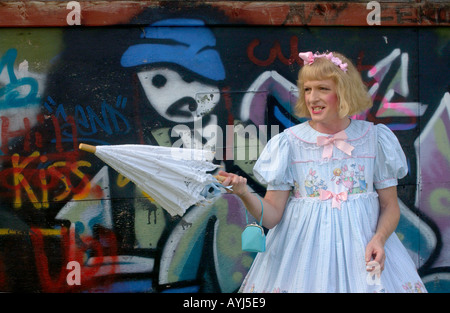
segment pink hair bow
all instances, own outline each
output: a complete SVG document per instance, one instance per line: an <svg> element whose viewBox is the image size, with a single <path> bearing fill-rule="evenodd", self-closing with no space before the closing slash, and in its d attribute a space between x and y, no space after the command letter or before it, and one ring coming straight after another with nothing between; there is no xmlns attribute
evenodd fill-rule
<svg viewBox="0 0 450 313"><path fill-rule="evenodd" d="M325 58L329 60L334 64L339 67L342 71L346 72L347 70L348 65L347 63L343 63L341 59L339 57L335 57L332 52L331 52L327 54L319 54L317 53L313 54L310 50L309 52L305 52L299 53L299 57L303 60L305 64L309 65L313 64L316 58Z"/></svg>
<svg viewBox="0 0 450 313"><path fill-rule="evenodd" d="M329 158L329 160L332 156L333 146L334 146L348 155L351 155L352 150L353 152L354 147L344 141L347 137L345 131L340 131L342 132L339 132L333 136L318 136L317 139L317 144L320 146L324 146L324 149L322 155L323 158Z"/></svg>
<svg viewBox="0 0 450 313"><path fill-rule="evenodd" d="M319 199L323 201L325 200L332 199L332 208L336 208L340 210L341 208L341 203L342 201L346 201L348 197L348 195L346 191L344 191L338 194L336 194L330 191L321 189L319 191Z"/></svg>
<svg viewBox="0 0 450 313"><path fill-rule="evenodd" d="M314 62L315 58L312 52L306 52L302 53L299 53L299 57L307 64L310 65Z"/></svg>
<svg viewBox="0 0 450 313"><path fill-rule="evenodd" d="M330 59L332 62L333 63L339 67L345 72L347 71L347 67L348 65L347 63L343 63L342 60L337 57L331 56L331 59Z"/></svg>

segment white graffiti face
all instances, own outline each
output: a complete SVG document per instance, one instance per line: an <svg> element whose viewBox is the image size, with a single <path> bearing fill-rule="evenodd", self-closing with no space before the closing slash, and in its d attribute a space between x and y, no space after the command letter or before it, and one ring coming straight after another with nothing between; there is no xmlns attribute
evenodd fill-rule
<svg viewBox="0 0 450 313"><path fill-rule="evenodd" d="M220 97L219 90L217 86L205 84L198 81L186 81L178 72L165 68L159 68L140 72L137 74L147 97L150 103L159 114L170 121L181 123L192 122L207 114L218 104Z"/></svg>

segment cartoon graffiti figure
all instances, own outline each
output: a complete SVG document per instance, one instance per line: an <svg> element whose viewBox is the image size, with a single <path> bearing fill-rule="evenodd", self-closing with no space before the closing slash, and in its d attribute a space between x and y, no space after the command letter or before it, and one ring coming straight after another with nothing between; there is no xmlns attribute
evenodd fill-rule
<svg viewBox="0 0 450 313"><path fill-rule="evenodd" d="M124 52L121 59L121 65L133 75L134 83L139 89L139 96L145 100L139 105L150 112L149 117L141 116L144 141L151 144L166 145L188 148L209 148L213 150L219 134L219 123L226 123L227 119L222 116L219 121L220 112L226 108L220 104L227 98L220 93L225 79L225 72L222 61L216 48L216 39L211 30L205 26L204 22L196 19L178 18L159 21L144 28L139 39ZM176 275L179 281L192 281L200 266L203 246L200 240L192 242L191 233L195 238L210 236L208 215L216 214L217 204L228 205L228 199L219 199L212 207L193 206L180 220L174 219L169 220L176 223L167 234L167 239L156 236L154 229L162 229L161 225L169 219L164 219L152 229L145 228L135 216L135 225L136 243L142 246L147 245L149 232L153 238L158 239L157 244L161 245L159 283L165 284L171 280L171 275ZM221 224L214 240L220 241L223 236L230 236L226 229L228 221ZM228 270L216 268L216 275L229 277ZM233 281L220 287L225 289L237 283ZM186 249L174 249L176 245L184 246ZM227 211L222 209L219 218ZM222 254L220 247L215 251ZM192 255L199 256L192 260ZM236 266L241 266L237 259ZM218 149L223 148L217 143ZM234 269L230 266L229 271Z"/></svg>
<svg viewBox="0 0 450 313"><path fill-rule="evenodd" d="M121 66L131 72L139 92L138 98L144 99L140 108L141 116L143 139L147 144L184 147L189 148L204 148L207 144L214 148L217 136L207 136L218 127L218 118L214 111L220 100L220 90L219 85L225 78L225 71L219 53L215 48L216 40L214 35L201 20L184 18L173 18L156 22L142 29L140 36L123 53L120 60ZM149 208L148 213L154 212L156 225L156 217L155 208ZM172 138L179 138L174 144Z"/></svg>
<svg viewBox="0 0 450 313"><path fill-rule="evenodd" d="M131 46L126 50L121 59L121 66L128 68L135 68L139 82L150 105L168 125L175 126L180 123L186 125L192 129L192 123L202 120L202 127L217 124L217 116L210 113L220 101L220 90L217 83L225 78L225 71L220 57L215 48L216 40L213 34L200 19L180 19L168 19L154 23L144 29L139 43ZM201 144L205 144L205 139L200 136L192 136L188 128L173 127L171 136L179 136L186 147L193 147L193 140L198 140Z"/></svg>

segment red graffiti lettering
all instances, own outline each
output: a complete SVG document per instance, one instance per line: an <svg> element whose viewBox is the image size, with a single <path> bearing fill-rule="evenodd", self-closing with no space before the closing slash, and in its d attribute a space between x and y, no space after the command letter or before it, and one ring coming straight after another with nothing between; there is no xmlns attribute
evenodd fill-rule
<svg viewBox="0 0 450 313"><path fill-rule="evenodd" d="M59 271L52 275L50 274L48 257L45 251L45 241L42 232L38 229L31 229L30 238L32 243L37 270L42 292L50 292L54 293L61 292L75 292L95 286L95 280L100 277L106 277L117 273L117 267L114 265L117 260L117 249L116 238L113 232L108 230L104 230L99 233L100 238L96 239L91 237L78 238L73 226L69 229L65 228L61 228L61 265ZM68 272L66 265L70 261L75 261L81 264L81 285L68 285L66 279ZM95 256L97 261L92 265L86 265L86 256L92 257ZM100 266L104 263L113 264L108 266L106 271Z"/></svg>
<svg viewBox="0 0 450 313"><path fill-rule="evenodd" d="M295 62L300 65L303 64L298 55L298 38L294 36L290 38L290 55L288 59L282 54L280 43L277 41L275 41L273 46L270 50L269 55L265 60L258 59L255 55L255 48L260 45L260 39L255 39L251 42L247 48L247 54L249 59L255 64L261 66L269 66L278 58L282 63L286 65L290 65Z"/></svg>

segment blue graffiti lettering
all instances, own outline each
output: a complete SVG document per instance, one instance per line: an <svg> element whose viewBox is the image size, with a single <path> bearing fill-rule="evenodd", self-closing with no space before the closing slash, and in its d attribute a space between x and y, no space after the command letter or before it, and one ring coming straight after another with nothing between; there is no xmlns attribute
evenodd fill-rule
<svg viewBox="0 0 450 313"><path fill-rule="evenodd" d="M96 113L95 109L90 106L75 105L74 119L76 124L78 134L82 136L88 136L96 134L101 130L110 135L113 134L127 134L130 130L130 125L127 118L117 109L125 109L126 107L127 98L118 95L115 106L107 104L106 101L103 101L100 108L101 114ZM51 114L53 114L58 118L62 118L64 122L69 123L68 116L64 107L63 104L58 104L49 96L44 104L44 108ZM67 124L61 126L62 130L62 135L66 138L62 140L65 141L72 140L73 134L64 131L64 129L70 130L72 128Z"/></svg>
<svg viewBox="0 0 450 313"><path fill-rule="evenodd" d="M0 74L6 66L6 68L9 79L9 83L0 89L0 109L15 108L33 105L38 105L40 99L37 97L38 87L38 82L34 79L30 77L19 78L18 80L14 72L14 65L17 55L17 49L9 49L0 60ZM29 86L29 91L25 96L21 95L21 90L27 90L25 86Z"/></svg>
<svg viewBox="0 0 450 313"><path fill-rule="evenodd" d="M98 127L108 134L126 134L130 130L130 126L126 117L123 116L117 109L103 101L101 105L101 116L98 115L91 106L83 107L78 105L75 109L75 119L79 133L84 136L96 134L98 131ZM116 104L119 103L119 106L124 107L127 100L125 97L122 101L120 95ZM119 125L121 120L124 125Z"/></svg>
<svg viewBox="0 0 450 313"><path fill-rule="evenodd" d="M55 101L49 96L48 95L46 103L45 101L44 104L44 106L47 110L49 113L54 114L56 118L62 117L64 121L68 122L67 121L67 115L65 111L64 106L61 104L57 105Z"/></svg>

